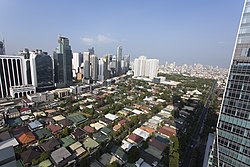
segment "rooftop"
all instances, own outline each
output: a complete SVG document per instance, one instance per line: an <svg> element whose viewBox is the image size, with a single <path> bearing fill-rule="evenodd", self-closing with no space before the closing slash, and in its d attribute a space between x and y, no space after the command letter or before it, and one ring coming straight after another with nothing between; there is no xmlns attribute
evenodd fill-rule
<svg viewBox="0 0 250 167"><path fill-rule="evenodd" d="M84 122L87 121L87 118L82 115L83 114L78 113L74 113L69 115L68 114L67 118L76 124L79 124Z"/></svg>
<svg viewBox="0 0 250 167"><path fill-rule="evenodd" d="M61 139L63 147L67 147L75 142L75 141L71 136L67 136Z"/></svg>
<svg viewBox="0 0 250 167"><path fill-rule="evenodd" d="M51 158L56 162L54 163L58 164L67 158L71 156L71 153L64 147L62 147L56 150L51 153Z"/></svg>

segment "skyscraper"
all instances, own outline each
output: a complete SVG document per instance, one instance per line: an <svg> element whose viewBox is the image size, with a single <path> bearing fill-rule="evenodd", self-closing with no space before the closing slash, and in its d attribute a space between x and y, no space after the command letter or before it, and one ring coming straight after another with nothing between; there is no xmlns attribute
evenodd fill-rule
<svg viewBox="0 0 250 167"><path fill-rule="evenodd" d="M80 69L83 62L83 54L81 53L73 53L72 66L73 77L76 77L76 74L81 72L81 71Z"/></svg>
<svg viewBox="0 0 250 167"><path fill-rule="evenodd" d="M90 69L91 77L92 81L97 81L98 77L98 57L95 55L91 55L90 58Z"/></svg>
<svg viewBox="0 0 250 167"><path fill-rule="evenodd" d="M229 73L226 88L224 94L217 125L216 132L216 136L210 158L208 165L209 166L236 167L243 167L250 166L250 91L250 38L250 0L246 0L245 3L238 32L234 50Z"/></svg>
<svg viewBox="0 0 250 167"><path fill-rule="evenodd" d="M84 78L85 80L89 80L90 78L90 52L85 52L83 53L84 59Z"/></svg>
<svg viewBox="0 0 250 167"><path fill-rule="evenodd" d="M99 71L98 75L98 79L99 81L103 81L107 79L108 75L107 77L108 73L108 56L105 56L99 59L98 68L98 73Z"/></svg>
<svg viewBox="0 0 250 167"><path fill-rule="evenodd" d="M56 87L63 87L68 86L72 84L72 52L71 47L69 44L69 40L68 38L59 36L58 42L58 46L56 50L53 54L54 59L55 77L55 81Z"/></svg>
<svg viewBox="0 0 250 167"><path fill-rule="evenodd" d="M139 58L135 59L134 64L134 76L137 77L147 77L151 79L152 79L157 76L159 67L159 60L155 59L148 59L144 56L140 56Z"/></svg>
<svg viewBox="0 0 250 167"><path fill-rule="evenodd" d="M4 41L0 41L0 55L5 55L6 53L5 52L5 48Z"/></svg>
<svg viewBox="0 0 250 167"><path fill-rule="evenodd" d="M45 91L54 88L54 84L53 67L52 57L46 52L44 52L41 50L37 50L35 51L31 51L30 53L31 71L31 75L32 85L36 87L37 91Z"/></svg>
<svg viewBox="0 0 250 167"><path fill-rule="evenodd" d="M116 59L117 63L116 61L116 74L117 76L121 75L121 71L122 71L121 67L122 53L122 46L118 46L117 48Z"/></svg>

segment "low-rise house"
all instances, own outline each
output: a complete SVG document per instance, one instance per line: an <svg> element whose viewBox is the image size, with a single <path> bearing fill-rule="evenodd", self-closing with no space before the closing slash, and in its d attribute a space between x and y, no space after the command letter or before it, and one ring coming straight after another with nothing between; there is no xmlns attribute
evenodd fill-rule
<svg viewBox="0 0 250 167"><path fill-rule="evenodd" d="M79 157L84 155L85 154L86 155L87 154L87 150L86 150L83 148L81 143L79 142L77 142L73 144L68 147L74 152L76 157Z"/></svg>
<svg viewBox="0 0 250 167"><path fill-rule="evenodd" d="M123 164L127 162L128 158L126 152L122 149L119 147L114 145L111 149L111 154L115 155L120 161L121 159L121 161Z"/></svg>
<svg viewBox="0 0 250 167"><path fill-rule="evenodd" d="M150 134L147 132L139 128L135 129L132 133L142 137L144 140L144 141L148 140L146 139L149 138Z"/></svg>
<svg viewBox="0 0 250 167"><path fill-rule="evenodd" d="M58 116L54 116L53 119L57 122L65 119L65 117L61 115L56 115Z"/></svg>
<svg viewBox="0 0 250 167"><path fill-rule="evenodd" d="M31 165L33 160L37 160L40 156L42 153L42 151L37 147L30 147L29 149L21 153L20 156L24 165L28 166Z"/></svg>
<svg viewBox="0 0 250 167"><path fill-rule="evenodd" d="M108 115L107 113L104 117L112 121L112 122L116 120L116 119L119 117L113 114L108 113Z"/></svg>
<svg viewBox="0 0 250 167"><path fill-rule="evenodd" d="M38 166L39 167L52 167L52 162L48 159L46 160L45 160L39 163Z"/></svg>
<svg viewBox="0 0 250 167"><path fill-rule="evenodd" d="M5 132L1 132L0 135L0 142L7 140L11 138L10 133L7 131L3 131Z"/></svg>
<svg viewBox="0 0 250 167"><path fill-rule="evenodd" d="M86 150L90 153L94 152L99 148L99 144L94 140L89 137L85 138L83 141L83 145L85 149L88 149Z"/></svg>
<svg viewBox="0 0 250 167"><path fill-rule="evenodd" d="M81 114L79 113L74 113L69 115L68 114L67 119L71 120L74 124L75 125L76 125L86 122L88 119Z"/></svg>
<svg viewBox="0 0 250 167"><path fill-rule="evenodd" d="M55 134L54 135L59 133L62 129L61 126L57 125L48 125L47 128L53 133L51 134Z"/></svg>
<svg viewBox="0 0 250 167"><path fill-rule="evenodd" d="M69 128L73 126L71 125L75 124L70 120L66 118L67 119L65 119L58 121L58 123L61 127L65 128L68 127Z"/></svg>
<svg viewBox="0 0 250 167"><path fill-rule="evenodd" d="M49 110L45 110L45 114L46 113L50 115L54 114L58 111L54 109L47 109Z"/></svg>
<svg viewBox="0 0 250 167"><path fill-rule="evenodd" d="M118 124L114 126L113 129L115 132L119 131L120 130L122 126L119 124Z"/></svg>
<svg viewBox="0 0 250 167"><path fill-rule="evenodd" d="M30 115L32 112L30 108L19 108L20 113L22 116L25 115Z"/></svg>
<svg viewBox="0 0 250 167"><path fill-rule="evenodd" d="M20 144L21 143L23 145L32 143L36 141L36 139L35 135L31 132L26 132L24 133L17 138Z"/></svg>
<svg viewBox="0 0 250 167"><path fill-rule="evenodd" d="M44 129L40 129L34 132L34 133L38 140L44 139L52 137L52 133L46 128L42 128Z"/></svg>
<svg viewBox="0 0 250 167"><path fill-rule="evenodd" d="M80 128L76 128L74 131L74 132L71 133L71 135L74 139L79 140L84 139L86 135L86 132Z"/></svg>
<svg viewBox="0 0 250 167"><path fill-rule="evenodd" d="M19 142L14 138L10 138L6 140L0 142L0 150L11 146L14 147L18 146L19 144Z"/></svg>
<svg viewBox="0 0 250 167"><path fill-rule="evenodd" d="M48 152L53 151L61 147L61 143L57 140L59 139L53 138L50 139L44 143L43 142L40 146L44 151Z"/></svg>
<svg viewBox="0 0 250 167"><path fill-rule="evenodd" d="M28 126L31 131L36 131L34 130L42 129L43 128L43 124L42 124L37 120L34 121L29 123Z"/></svg>
<svg viewBox="0 0 250 167"><path fill-rule="evenodd" d="M21 126L17 127L12 130L12 135L13 133L14 137L17 137L23 134L23 133L30 132L29 128L26 126Z"/></svg>
<svg viewBox="0 0 250 167"><path fill-rule="evenodd" d="M109 140L109 137L105 135L100 132L95 133L93 135L93 139L99 143L101 143L105 142Z"/></svg>
<svg viewBox="0 0 250 167"><path fill-rule="evenodd" d="M94 128L95 128L96 131L100 130L101 128L105 127L105 125L101 123L99 123L100 121L99 119L99 122L93 123L89 125Z"/></svg>
<svg viewBox="0 0 250 167"><path fill-rule="evenodd" d="M151 128L144 126L142 126L139 128L147 132L151 135L156 132L155 131L155 130Z"/></svg>
<svg viewBox="0 0 250 167"><path fill-rule="evenodd" d="M0 166L3 167L15 167L17 166L15 154L13 147L9 146L11 147L3 148L5 149L0 149Z"/></svg>
<svg viewBox="0 0 250 167"><path fill-rule="evenodd" d="M174 127L166 126L164 126L160 128L159 127L158 132L164 136L168 137L169 138L176 135L176 129L172 128Z"/></svg>
<svg viewBox="0 0 250 167"><path fill-rule="evenodd" d="M119 121L118 124L118 125L125 126L127 121L124 119L123 119Z"/></svg>
<svg viewBox="0 0 250 167"><path fill-rule="evenodd" d="M143 142L143 138L142 137L135 134L132 134L128 136L127 141L133 144L139 145L139 144Z"/></svg>
<svg viewBox="0 0 250 167"><path fill-rule="evenodd" d="M104 117L100 119L99 122L104 125L107 126L113 122L111 120Z"/></svg>
<svg viewBox="0 0 250 167"><path fill-rule="evenodd" d="M21 117L20 116L20 112L16 109L18 108L9 108L6 113L6 117L10 118L8 119L15 118Z"/></svg>
<svg viewBox="0 0 250 167"><path fill-rule="evenodd" d="M133 142L133 144L127 141L128 140L123 140L122 143L121 147L124 151L128 152L135 144Z"/></svg>
<svg viewBox="0 0 250 167"><path fill-rule="evenodd" d="M101 133L107 136L111 134L112 130L108 129L110 128L105 127L101 129Z"/></svg>
<svg viewBox="0 0 250 167"><path fill-rule="evenodd" d="M63 138L61 138L61 142L63 147L67 147L72 144L76 142L72 137L73 136L67 136Z"/></svg>
<svg viewBox="0 0 250 167"><path fill-rule="evenodd" d="M74 159L75 157L64 147L62 147L56 150L51 153L51 159L53 163L56 167L61 167L66 166L72 164L72 166L75 162Z"/></svg>
<svg viewBox="0 0 250 167"><path fill-rule="evenodd" d="M102 155L99 159L100 162L105 166L106 166L114 162L116 162L120 165L122 165L122 162L117 158L115 156L108 153L106 153Z"/></svg>
<svg viewBox="0 0 250 167"><path fill-rule="evenodd" d="M87 133L91 134L94 133L94 128L93 128L89 126L84 126L83 130Z"/></svg>

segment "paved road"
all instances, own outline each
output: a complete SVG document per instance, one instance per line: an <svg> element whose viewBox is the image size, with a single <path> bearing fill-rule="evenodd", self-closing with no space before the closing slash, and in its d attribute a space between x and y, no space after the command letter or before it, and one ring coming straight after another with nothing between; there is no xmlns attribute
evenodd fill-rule
<svg viewBox="0 0 250 167"><path fill-rule="evenodd" d="M198 143L199 135L203 128L205 120L207 114L208 108L210 104L215 87L215 81L210 91L207 99L203 108L201 109L203 110L202 113L199 118L198 123L195 130L192 135L191 140L187 149L186 150L184 158L181 164L181 167L189 167L190 162L192 157L193 152Z"/></svg>

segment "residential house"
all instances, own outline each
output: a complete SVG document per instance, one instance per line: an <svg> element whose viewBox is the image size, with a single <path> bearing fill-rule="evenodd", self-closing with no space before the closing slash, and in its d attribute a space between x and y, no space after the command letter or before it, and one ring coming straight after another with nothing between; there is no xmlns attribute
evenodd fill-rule
<svg viewBox="0 0 250 167"><path fill-rule="evenodd" d="M83 130L86 132L90 134L94 133L94 128L93 128L89 126L84 126Z"/></svg>
<svg viewBox="0 0 250 167"><path fill-rule="evenodd" d="M43 124L42 124L37 120L34 121L29 123L28 126L31 131L36 131L34 130L42 129L43 128Z"/></svg>
<svg viewBox="0 0 250 167"><path fill-rule="evenodd" d="M33 160L37 160L40 156L42 153L42 151L37 147L30 147L29 149L25 151L20 154L21 159L24 165L28 166L31 165Z"/></svg>
<svg viewBox="0 0 250 167"><path fill-rule="evenodd" d="M61 167L66 166L72 164L72 166L75 162L74 158L76 158L64 147L62 147L56 150L51 153L51 159L53 163L56 167Z"/></svg>
<svg viewBox="0 0 250 167"><path fill-rule="evenodd" d="M26 132L24 133L17 138L19 142L23 145L31 143L36 141L36 139L35 135L31 132Z"/></svg>
<svg viewBox="0 0 250 167"><path fill-rule="evenodd" d="M88 149L86 150L90 153L94 152L99 148L99 144L94 140L89 137L85 138L83 141L83 145L85 149Z"/></svg>
<svg viewBox="0 0 250 167"><path fill-rule="evenodd" d="M48 125L47 128L53 133L51 134L55 134L54 135L59 133L62 129L61 126L57 125Z"/></svg>
<svg viewBox="0 0 250 167"><path fill-rule="evenodd" d="M160 128L159 127L158 132L164 136L168 137L169 138L176 135L176 129L172 128L174 127L166 126L164 126Z"/></svg>
<svg viewBox="0 0 250 167"><path fill-rule="evenodd" d="M8 147L7 147L3 149L0 149L0 166L3 167L17 167L16 159L14 150L12 146Z"/></svg>
<svg viewBox="0 0 250 167"><path fill-rule="evenodd" d="M20 113L22 116L25 115L30 115L32 112L30 108L19 108Z"/></svg>
<svg viewBox="0 0 250 167"><path fill-rule="evenodd" d="M80 140L85 138L86 134L86 132L80 128L76 128L74 131L74 132L71 133L71 136L76 140Z"/></svg>
<svg viewBox="0 0 250 167"><path fill-rule="evenodd" d="M6 117L10 119L15 118L21 117L20 116L20 112L16 109L18 108L9 108L6 113Z"/></svg>
<svg viewBox="0 0 250 167"><path fill-rule="evenodd" d="M40 146L44 151L48 152L49 151L53 151L61 147L61 143L57 140L59 139L53 138L52 138L47 141L41 144Z"/></svg>
<svg viewBox="0 0 250 167"><path fill-rule="evenodd" d="M67 119L65 119L58 121L58 123L61 127L66 128L66 127L71 128L74 123L70 120L66 118Z"/></svg>

